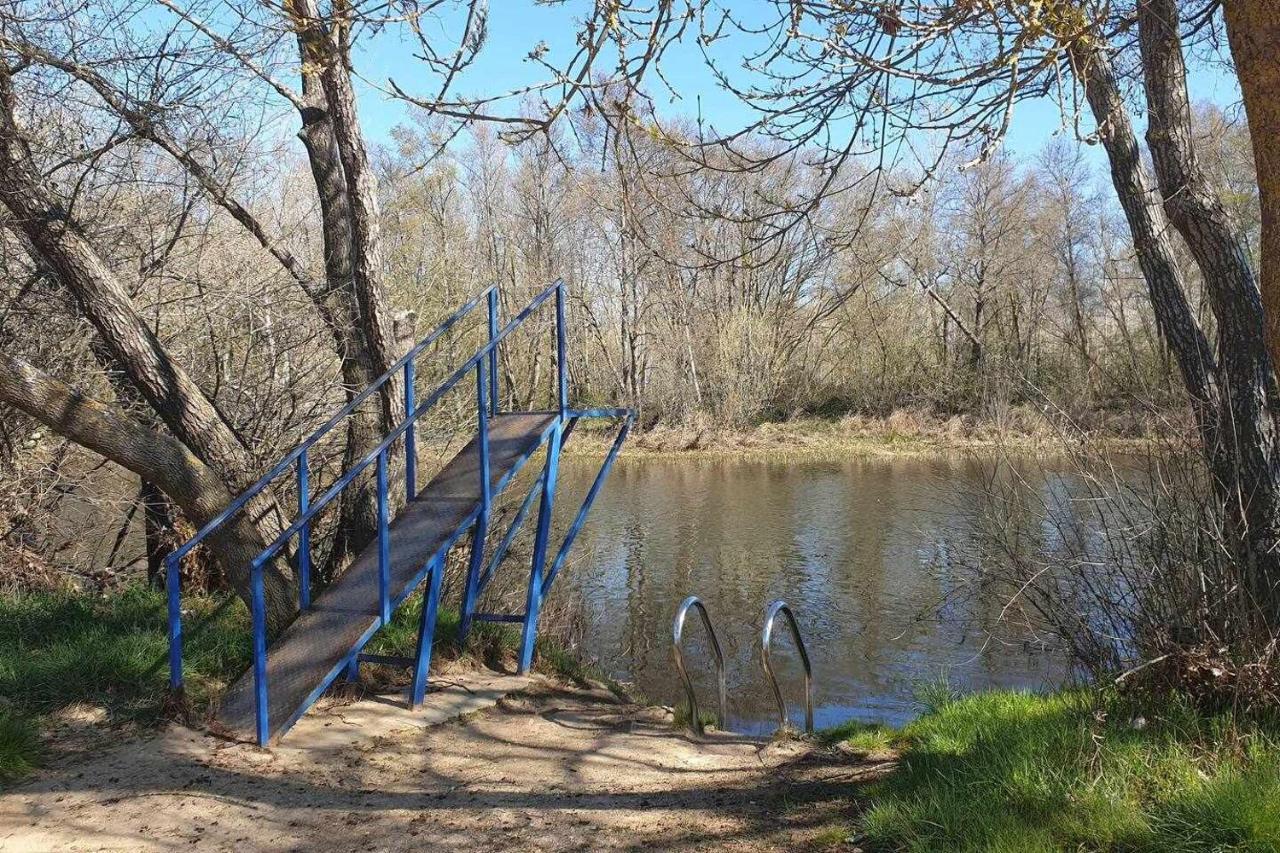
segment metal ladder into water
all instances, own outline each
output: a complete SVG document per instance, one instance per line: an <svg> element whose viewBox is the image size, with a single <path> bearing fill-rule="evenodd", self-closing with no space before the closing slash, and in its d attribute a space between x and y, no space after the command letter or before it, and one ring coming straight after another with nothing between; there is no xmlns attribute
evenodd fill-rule
<svg viewBox="0 0 1280 853"><path fill-rule="evenodd" d="M684 600L675 614L672 633L674 662L685 692L689 713L689 725L698 734L704 734L696 693L684 663L682 644L685 619L690 610L697 609L709 638L715 661L718 685L718 703L717 728L725 730L727 689L723 653L706 605L696 596L691 595ZM760 637L761 664L776 701L780 729L789 728L788 708L771 663L771 647L773 627L779 615L786 617L804 669L805 699L805 733L813 733L812 665L795 615L784 600L774 600L766 609Z"/></svg>

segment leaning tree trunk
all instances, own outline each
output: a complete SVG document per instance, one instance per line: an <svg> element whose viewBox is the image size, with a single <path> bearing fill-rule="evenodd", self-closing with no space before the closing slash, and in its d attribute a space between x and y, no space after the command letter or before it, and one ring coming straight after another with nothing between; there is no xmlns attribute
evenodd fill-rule
<svg viewBox="0 0 1280 853"><path fill-rule="evenodd" d="M226 484L239 488L249 483L253 466L249 454L228 423L185 371L171 358L149 326L138 315L122 283L74 225L67 211L46 191L14 116L14 98L7 67L0 61L0 202L11 214L15 229L36 259L74 295L84 315L91 322L110 357L175 437L223 479L223 493L229 493ZM247 506L244 514L257 530L259 540L273 540L281 530L280 518L269 495L261 495ZM225 566L234 586L243 593L248 591L249 561ZM281 599L270 604L274 612L291 608L294 598L290 589L271 591Z"/></svg>
<svg viewBox="0 0 1280 853"><path fill-rule="evenodd" d="M1149 119L1147 139L1168 218L1187 244L1199 268L1217 324L1218 350L1217 354L1224 463L1212 471L1228 507L1228 517L1255 595L1270 613L1280 615L1280 441L1276 421L1276 381L1266 344L1262 300L1250 260L1218 195L1201 170L1194 149L1185 67L1176 0L1146 0L1138 10L1139 38Z"/></svg>
<svg viewBox="0 0 1280 853"><path fill-rule="evenodd" d="M306 148L320 202L325 264L324 281L316 281L281 241L272 238L262 223L219 177L179 140L168 133L147 108L139 105L91 66L23 42L9 42L10 47L25 59L55 68L89 86L141 139L146 139L173 157L199 185L209 198L232 216L307 294L333 338L334 349L339 358L347 401L385 372L400 348L387 349L378 331L392 326L376 281L362 289L355 286L355 246L347 183L319 70L319 59L313 57L302 64L303 91L301 98L285 91L300 113L302 124L300 136ZM372 472L359 478L338 498L340 521L330 560L320 573L321 582L373 537L378 519ZM347 470L370 451L394 425L399 411L394 384L359 408L348 418L344 466ZM361 293L374 293L373 298L362 298Z"/></svg>
<svg viewBox="0 0 1280 853"><path fill-rule="evenodd" d="M1230 45L1247 115L1255 162L1261 205L1261 289L1267 344L1273 365L1280 365L1280 10L1274 0L1223 0L1223 11Z"/></svg>
<svg viewBox="0 0 1280 853"><path fill-rule="evenodd" d="M0 352L0 402L14 406L69 439L117 463L163 490L194 523L202 525L216 516L233 499L221 477L180 442L148 428L107 404L84 396L53 377L12 356ZM248 565L266 546L257 525L241 514L210 536L209 545L228 569L230 583L243 600L250 600ZM292 583L277 561L264 569L268 628L274 632L286 625L296 611Z"/></svg>

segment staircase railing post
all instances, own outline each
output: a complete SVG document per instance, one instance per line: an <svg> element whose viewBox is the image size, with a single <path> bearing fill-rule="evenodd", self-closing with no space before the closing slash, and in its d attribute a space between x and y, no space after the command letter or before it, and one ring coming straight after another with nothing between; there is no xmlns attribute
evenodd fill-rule
<svg viewBox="0 0 1280 853"><path fill-rule="evenodd" d="M269 727L269 711L267 673L266 624L264 581L263 573L265 559L261 555L251 563L252 636L256 727L259 746L267 746L270 734Z"/></svg>
<svg viewBox="0 0 1280 853"><path fill-rule="evenodd" d="M483 365L478 363L476 367L478 448L479 461L481 512L487 515L492 497L490 467L489 420L486 408L486 372Z"/></svg>
<svg viewBox="0 0 1280 853"><path fill-rule="evenodd" d="M410 688L409 701L411 709L415 709L424 701L427 684L444 569L444 556L433 559L429 569L430 579L428 583L428 589L423 601L413 680Z"/></svg>
<svg viewBox="0 0 1280 853"><path fill-rule="evenodd" d="M299 532L298 564L300 604L302 610L311 609L311 523L306 520ZM308 454L305 449L297 456L297 483L299 516L305 517L310 507L310 494Z"/></svg>
<svg viewBox="0 0 1280 853"><path fill-rule="evenodd" d="M178 691L183 690L182 639L182 628L180 598L180 577L179 560L172 553L165 561L168 619L170 683L171 690Z"/></svg>
<svg viewBox="0 0 1280 853"><path fill-rule="evenodd" d="M382 625L389 624L391 616L390 595L390 563L387 452L385 448L377 455L377 478L378 551L378 579L380 614Z"/></svg>
<svg viewBox="0 0 1280 853"><path fill-rule="evenodd" d="M565 286L562 280L556 287L556 302L555 307L556 315L558 403L559 418L563 423L568 405L568 378L566 360L565 298Z"/></svg>
<svg viewBox="0 0 1280 853"><path fill-rule="evenodd" d="M406 501L413 500L417 493L416 484L416 434L415 411L415 372L414 359L410 358L404 365L405 407L405 416L409 424L406 430L404 439L405 459L405 475Z"/></svg>
<svg viewBox="0 0 1280 853"><path fill-rule="evenodd" d="M488 292L488 319L489 341L491 346L488 357L490 413L494 415L498 414L499 406L498 361L498 346L495 342L498 335L498 292L496 287L491 287Z"/></svg>
<svg viewBox="0 0 1280 853"><path fill-rule="evenodd" d="M476 367L477 409L477 446L478 456L480 507L472 535L471 552L461 607L459 627L459 637L464 639L469 630L479 593L480 574L483 564L492 497L490 454L487 404L489 400L486 372L488 367L481 361Z"/></svg>
<svg viewBox="0 0 1280 853"><path fill-rule="evenodd" d="M556 421L552 429L547 446L547 460L543 478L542 488L526 604L518 672L524 674L530 669L535 645L537 621L543 598L544 569L550 533L554 495L556 490L563 421Z"/></svg>

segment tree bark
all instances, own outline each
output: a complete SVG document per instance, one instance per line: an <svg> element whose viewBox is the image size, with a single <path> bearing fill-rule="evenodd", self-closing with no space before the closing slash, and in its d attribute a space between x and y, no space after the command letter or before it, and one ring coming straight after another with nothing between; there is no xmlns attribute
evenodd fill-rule
<svg viewBox="0 0 1280 853"><path fill-rule="evenodd" d="M130 382L175 437L221 477L224 483L238 489L250 483L253 462L236 434L195 382L172 360L160 341L137 313L122 283L75 227L67 211L46 192L14 116L14 99L7 67L0 62L0 201L12 216L12 228L23 238L32 254L72 294L95 329L111 361L126 374ZM261 540L273 540L283 528L270 495L260 495L246 506L245 514ZM229 576L239 592L247 592L248 562L225 565ZM292 608L292 591L270 605L273 611Z"/></svg>
<svg viewBox="0 0 1280 853"><path fill-rule="evenodd" d="M203 525L220 513L233 499L221 477L180 442L148 428L109 405L80 394L53 377L12 356L0 352L0 402L14 406L64 436L118 464L162 489L196 524ZM250 585L249 564L266 547L257 525L242 513L210 536L209 544L227 568L230 582L242 599L249 601ZM279 569L278 560L264 568L268 628L275 633L287 624L297 609L291 579Z"/></svg>
<svg viewBox="0 0 1280 853"><path fill-rule="evenodd" d="M1261 206L1261 289L1267 345L1273 366L1280 365L1280 93L1280 11L1273 0L1224 0L1222 5L1230 46L1242 92L1254 154Z"/></svg>
<svg viewBox="0 0 1280 853"><path fill-rule="evenodd" d="M1146 0L1138 6L1138 28L1149 120L1147 138L1167 217L1187 243L1200 271L1217 324L1217 357L1224 460L1212 471L1228 504L1228 520L1233 526L1258 599L1280 614L1280 441L1275 420L1276 380L1267 348L1261 297L1247 252L1219 197L1201 170L1194 150L1191 117L1176 0Z"/></svg>
<svg viewBox="0 0 1280 853"><path fill-rule="evenodd" d="M296 32L302 67L301 137L320 200L326 279L322 301L337 318L334 327L348 399L376 380L400 355L384 292L377 193L358 126L348 70L334 38L310 0L290 0L284 7ZM343 494L335 542L321 576L331 577L372 539L377 530L377 502L372 469L354 481ZM404 394L400 377L390 379L377 397L359 408L349 420L344 466L348 470L378 444L402 417ZM394 480L400 469L393 464L390 471Z"/></svg>
<svg viewBox="0 0 1280 853"><path fill-rule="evenodd" d="M1198 425L1209 449L1218 445L1216 420L1217 394L1214 378L1216 359L1188 303L1182 275L1176 262L1161 201L1143 165L1136 138L1111 63L1101 52L1075 47L1071 55L1098 127L1098 134L1108 157L1112 180L1127 221L1160 334L1169 343L1191 401Z"/></svg>

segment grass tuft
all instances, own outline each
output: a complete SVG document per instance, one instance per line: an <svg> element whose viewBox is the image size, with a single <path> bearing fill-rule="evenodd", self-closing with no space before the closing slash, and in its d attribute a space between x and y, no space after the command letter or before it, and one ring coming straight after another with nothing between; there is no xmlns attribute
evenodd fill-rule
<svg viewBox="0 0 1280 853"><path fill-rule="evenodd" d="M682 700L673 707L673 728L680 729L689 727L692 720L691 712L687 701ZM704 730L718 726L718 718L714 712L700 708L698 715L701 726Z"/></svg>
<svg viewBox="0 0 1280 853"><path fill-rule="evenodd" d="M893 729L879 723L866 723L855 721L848 721L837 726L818 731L815 736L818 742L825 746L831 746L843 742L858 752L868 754L885 752L893 749L896 733Z"/></svg>
<svg viewBox="0 0 1280 853"><path fill-rule="evenodd" d="M36 722L33 718L10 709L0 709L0 782L10 782L19 779L38 766L42 750Z"/></svg>
<svg viewBox="0 0 1280 853"><path fill-rule="evenodd" d="M1280 851L1280 724L1197 716L1175 702L1155 719L1142 719L1118 698L1089 691L1069 691L1048 695L1000 691L944 701L890 739L901 755L898 770L865 792L871 804L860 826L871 849L919 851L1014 851L1113 850L1188 853L1195 851ZM861 728L850 733L856 744L869 736Z"/></svg>

